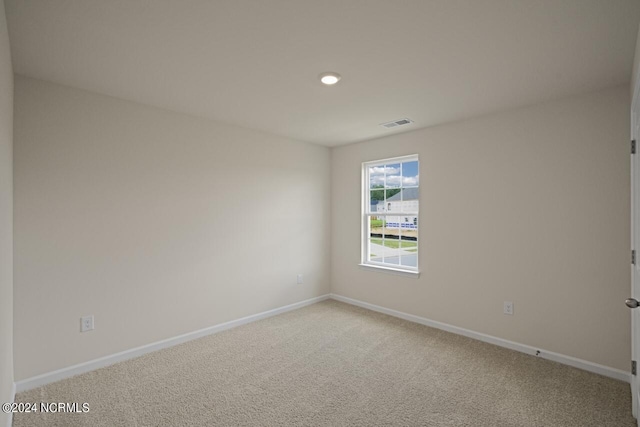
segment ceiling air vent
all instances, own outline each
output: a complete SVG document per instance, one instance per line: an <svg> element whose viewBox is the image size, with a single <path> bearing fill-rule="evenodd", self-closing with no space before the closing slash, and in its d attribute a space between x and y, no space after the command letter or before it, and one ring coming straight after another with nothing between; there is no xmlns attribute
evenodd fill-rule
<svg viewBox="0 0 640 427"><path fill-rule="evenodd" d="M395 121L384 123L380 125L386 128L394 128L400 126L407 125L414 122L412 120L405 118L404 119L400 119Z"/></svg>

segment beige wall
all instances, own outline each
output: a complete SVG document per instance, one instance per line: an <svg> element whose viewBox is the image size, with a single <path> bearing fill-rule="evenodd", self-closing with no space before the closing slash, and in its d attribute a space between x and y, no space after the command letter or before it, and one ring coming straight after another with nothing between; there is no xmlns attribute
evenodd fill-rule
<svg viewBox="0 0 640 427"><path fill-rule="evenodd" d="M13 384L13 173L13 144L12 140L13 116L13 76L7 27L5 16L4 1L0 0L0 403L10 401ZM0 412L0 425L4 426L8 421L8 415Z"/></svg>
<svg viewBox="0 0 640 427"><path fill-rule="evenodd" d="M640 66L640 27L639 29L636 41L635 51L632 70L630 87L631 93L631 97L633 97L634 90L635 90L638 83L637 79Z"/></svg>
<svg viewBox="0 0 640 427"><path fill-rule="evenodd" d="M333 149L332 154L332 291L337 294L627 371L630 359L630 318L623 302L630 292L629 239L629 91L627 85L614 89ZM418 279L362 270L358 265L360 258L360 206L361 162L416 153L420 155L420 263L422 275ZM514 316L507 316L502 313L504 300L514 301Z"/></svg>
<svg viewBox="0 0 640 427"><path fill-rule="evenodd" d="M17 76L15 101L15 375L18 380L324 294L329 293L329 219L330 156L329 149L131 103L117 99ZM79 333L80 316L95 314L95 331ZM296 286L296 274L304 274L305 284Z"/></svg>

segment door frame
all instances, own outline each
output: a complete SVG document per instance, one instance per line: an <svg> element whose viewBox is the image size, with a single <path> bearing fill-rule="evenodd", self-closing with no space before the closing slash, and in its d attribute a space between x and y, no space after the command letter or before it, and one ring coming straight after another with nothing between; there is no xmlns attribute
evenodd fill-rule
<svg viewBox="0 0 640 427"><path fill-rule="evenodd" d="M630 251L636 250L636 258L640 253L640 194L635 194L640 191L640 164L638 164L640 145L640 97L640 84L636 84L633 90L630 115L630 130L631 140L636 140L636 154L630 154L630 205L631 209L630 228ZM631 311L631 356L633 361L640 360L640 309ZM640 382L637 375L631 375L632 413L638 420L638 426L640 427L639 411L640 407L640 395L639 390ZM630 262L631 272L631 297L640 300L640 261L636 260L635 264ZM640 68L638 66L636 83L640 83Z"/></svg>

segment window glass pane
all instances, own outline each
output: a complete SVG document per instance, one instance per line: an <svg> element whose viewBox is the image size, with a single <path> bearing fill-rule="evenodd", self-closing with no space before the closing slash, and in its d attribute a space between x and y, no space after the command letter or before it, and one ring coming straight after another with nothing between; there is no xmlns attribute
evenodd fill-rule
<svg viewBox="0 0 640 427"><path fill-rule="evenodd" d="M379 262L383 262L384 251L383 242L384 225L385 225L384 217L377 217L373 215L369 217L368 237L369 251L369 260Z"/></svg>
<svg viewBox="0 0 640 427"><path fill-rule="evenodd" d="M413 161L407 162L402 163L402 186L407 187L418 186L419 184L418 161Z"/></svg>
<svg viewBox="0 0 640 427"><path fill-rule="evenodd" d="M381 212L385 212L384 208L385 208L384 202L385 194L385 189L377 189L375 190L370 190L370 212L372 213Z"/></svg>
<svg viewBox="0 0 640 427"><path fill-rule="evenodd" d="M418 212L418 208L419 204L418 202L419 196L419 190L418 186L413 188L403 188L400 196L397 196L402 198L402 202L400 206L398 206L398 212Z"/></svg>
<svg viewBox="0 0 640 427"><path fill-rule="evenodd" d="M385 224L384 217L377 217L374 215L372 215L369 220L369 238L383 238L383 228Z"/></svg>
<svg viewBox="0 0 640 427"><path fill-rule="evenodd" d="M397 164L385 165L385 188L400 188L402 181L401 171L401 167L400 163Z"/></svg>
<svg viewBox="0 0 640 427"><path fill-rule="evenodd" d="M383 262L388 264L399 265L400 263L400 256L402 252L400 249L400 241L399 236L395 234L385 235L385 239L382 243L383 247Z"/></svg>
<svg viewBox="0 0 640 427"><path fill-rule="evenodd" d="M397 188L398 189L386 189L385 193L384 212L402 212L402 198L401 189Z"/></svg>
<svg viewBox="0 0 640 427"><path fill-rule="evenodd" d="M384 252L382 244L382 238L374 238L369 240L369 260L377 262L383 262L383 258Z"/></svg>
<svg viewBox="0 0 640 427"><path fill-rule="evenodd" d="M403 218L399 216L393 215L389 215L385 217L386 222L384 231L385 235L393 235L398 236L400 232L402 226L402 222Z"/></svg>
<svg viewBox="0 0 640 427"><path fill-rule="evenodd" d="M400 247L401 253L400 264L406 266L417 267L418 247L418 226L417 217L406 217L407 221L402 224L402 239Z"/></svg>
<svg viewBox="0 0 640 427"><path fill-rule="evenodd" d="M383 247L383 263L398 265L400 261L401 250L400 250L402 230L398 221L399 217L393 216L386 216L383 231L384 240L380 242Z"/></svg>
<svg viewBox="0 0 640 427"><path fill-rule="evenodd" d="M369 189L380 188L384 188L384 166L380 165L381 166L375 166L369 167Z"/></svg>
<svg viewBox="0 0 640 427"><path fill-rule="evenodd" d="M404 266L417 267L418 250L416 246L415 248L402 251L402 253L400 257L400 264Z"/></svg>

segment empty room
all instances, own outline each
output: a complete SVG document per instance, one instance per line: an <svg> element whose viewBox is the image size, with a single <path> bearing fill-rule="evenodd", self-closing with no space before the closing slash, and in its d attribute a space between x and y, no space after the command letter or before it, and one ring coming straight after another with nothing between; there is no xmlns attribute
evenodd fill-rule
<svg viewBox="0 0 640 427"><path fill-rule="evenodd" d="M640 146L640 0L0 0L0 427L285 426L612 426L639 427L640 291Z"/></svg>

